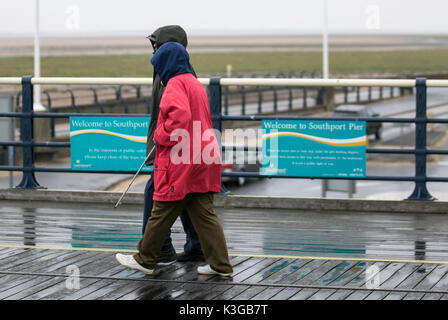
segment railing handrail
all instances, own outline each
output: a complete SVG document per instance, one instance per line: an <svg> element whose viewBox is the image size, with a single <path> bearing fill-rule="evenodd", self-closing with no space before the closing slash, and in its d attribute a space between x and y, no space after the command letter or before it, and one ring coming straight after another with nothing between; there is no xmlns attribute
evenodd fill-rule
<svg viewBox="0 0 448 320"><path fill-rule="evenodd" d="M262 86L287 86L310 87L375 87L379 86L384 87L415 87L415 80L403 79L328 79L301 79L279 78L272 79L266 78L220 78L220 84L224 86L239 85ZM446 81L446 85L448 88L448 81Z"/></svg>
<svg viewBox="0 0 448 320"><path fill-rule="evenodd" d="M296 87L374 87L388 87L415 88L416 110L416 117L408 120L415 123L416 130L415 137L415 148L406 152L415 155L415 175L411 177L388 177L366 176L365 179L380 180L415 181L415 191L406 199L415 200L435 200L426 187L426 181L436 181L437 178L428 177L426 173L427 162L425 157L429 154L426 142L427 125L428 121L427 114L427 87L448 87L448 80L429 80L425 78L407 79L325 79L255 78L230 78L212 77L210 78L198 78L203 85L208 85L210 108L212 119L213 128L221 132L222 127L222 121L237 120L251 120L266 119L270 116L265 117L245 116L234 117L222 114L222 87L229 86L247 86ZM50 168L34 168L34 147L42 144L34 141L33 130L34 118L44 115L33 112L33 85L58 84L140 85L152 85L152 78L104 78L44 77L34 78L30 76L25 76L21 78L0 78L0 84L22 84L22 112L17 114L21 119L21 144L23 152L22 180L17 188L41 188L34 176L35 171L45 171ZM231 175L252 176L261 176L247 173L232 172ZM66 147L67 144L55 145L54 143L48 142L43 145L50 146ZM19 167L4 167L0 169L14 170ZM438 178L438 180L447 182L448 178ZM392 149L387 152L392 153L398 150ZM377 151L381 153L386 153L385 149ZM432 150L431 154L436 154L438 150ZM51 117L59 117L59 115L51 114ZM0 116L8 116L11 114L1 114ZM379 118L378 121L384 121L384 118ZM446 119L438 121L445 123ZM372 153L377 150L368 150ZM279 116L274 117L279 120Z"/></svg>
<svg viewBox="0 0 448 320"><path fill-rule="evenodd" d="M308 79L274 78L220 78L220 85L225 86L245 85L252 86L277 86L320 87L375 87L379 86L384 87L413 87L417 84L415 79L320 79L312 78ZM152 77L150 78L126 77L34 77L31 81L33 85L56 85L60 84L73 85L90 85L94 84L103 85L152 85L153 81ZM448 80L437 79L427 80L426 87L448 87ZM20 77L0 77L0 84L20 85L22 80ZM210 78L197 78L204 85L210 85Z"/></svg>

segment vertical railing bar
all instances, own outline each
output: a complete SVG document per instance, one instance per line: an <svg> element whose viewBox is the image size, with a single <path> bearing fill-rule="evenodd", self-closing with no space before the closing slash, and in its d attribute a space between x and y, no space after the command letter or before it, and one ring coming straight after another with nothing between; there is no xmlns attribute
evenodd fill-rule
<svg viewBox="0 0 448 320"><path fill-rule="evenodd" d="M52 118L50 120L50 134L51 138L55 138L55 120L56 119ZM47 104L48 112L53 112L52 107L51 99L50 95L48 91L44 91L43 93L47 96Z"/></svg>
<svg viewBox="0 0 448 320"><path fill-rule="evenodd" d="M220 83L220 77L211 77L209 85L209 98L210 110L212 118L212 123L213 129L221 134L222 132L222 87ZM223 183L221 183L221 194L228 194L230 191L225 187ZM221 149L221 137L217 137L220 145L220 151Z"/></svg>
<svg viewBox="0 0 448 320"><path fill-rule="evenodd" d="M415 151L415 179L416 177L414 192L406 199L411 200L434 200L435 198L428 192L426 185L426 170L427 164L426 160L427 142L426 138L427 120L427 93L426 78L416 78L416 106Z"/></svg>
<svg viewBox="0 0 448 320"><path fill-rule="evenodd" d="M22 112L24 115L21 119L21 142L26 143L22 148L23 152L22 153L23 163L22 180L15 188L34 189L42 188L35 179L34 172L34 157L33 146L32 144L34 140L33 121L33 87L31 83L32 76L24 76L22 79Z"/></svg>

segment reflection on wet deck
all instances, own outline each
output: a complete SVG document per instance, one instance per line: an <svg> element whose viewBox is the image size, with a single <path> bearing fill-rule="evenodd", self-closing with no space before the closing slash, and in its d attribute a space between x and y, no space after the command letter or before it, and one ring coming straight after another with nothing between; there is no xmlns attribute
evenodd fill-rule
<svg viewBox="0 0 448 320"><path fill-rule="evenodd" d="M140 238L141 222L141 207L125 206L115 210L111 205L99 205L2 202L0 210L0 299L217 299L221 300L240 299L272 300L301 299L448 299L447 223L445 215L313 212L282 210L216 209L217 213L222 221L234 270L234 277L226 280L211 276L203 276L196 273L197 263L176 263L170 266L157 268L154 275L148 276L123 268L114 260L114 252L134 251ZM172 228L173 243L177 251L181 253L185 236L178 220ZM80 289L67 288L67 282L71 265L79 270Z"/></svg>

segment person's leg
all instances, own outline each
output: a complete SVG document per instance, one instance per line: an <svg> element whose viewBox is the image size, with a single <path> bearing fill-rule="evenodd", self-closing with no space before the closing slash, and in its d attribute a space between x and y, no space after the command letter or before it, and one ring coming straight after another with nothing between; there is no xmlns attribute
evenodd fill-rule
<svg viewBox="0 0 448 320"><path fill-rule="evenodd" d="M186 234L186 242L184 245L184 250L183 257L186 262L189 258L193 259L203 255L198 235L193 225L188 212L185 208L181 213L180 217L184 230Z"/></svg>
<svg viewBox="0 0 448 320"><path fill-rule="evenodd" d="M154 186L154 179L152 174L146 185L144 191L144 201L143 216L142 235L144 234L146 227L147 222L150 217L154 202L153 200ZM174 250L172 243L171 234L170 230L169 230L164 242L161 250L163 254L168 254L172 255Z"/></svg>
<svg viewBox="0 0 448 320"><path fill-rule="evenodd" d="M207 193L201 194L197 193L195 194L191 194L191 198L186 205L194 226L198 233L202 249L206 260L213 270L222 273L232 273L233 271L229 258L225 237L221 224L213 209L213 193Z"/></svg>
<svg viewBox="0 0 448 320"><path fill-rule="evenodd" d="M153 269L156 262L156 258L158 257L165 238L180 212L184 207L189 198L188 194L185 199L178 201L171 201L167 202L155 201L152 209L151 216L148 220L144 234L138 245L138 253L134 255L135 261L144 267L149 269Z"/></svg>

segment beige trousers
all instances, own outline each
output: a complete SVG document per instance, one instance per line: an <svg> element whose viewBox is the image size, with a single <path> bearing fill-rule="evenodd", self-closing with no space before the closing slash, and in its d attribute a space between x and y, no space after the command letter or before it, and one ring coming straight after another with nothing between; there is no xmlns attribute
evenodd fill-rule
<svg viewBox="0 0 448 320"><path fill-rule="evenodd" d="M154 201L154 205L143 236L138 245L138 253L134 255L135 260L145 268L154 269L156 259L159 254L169 230L174 223L182 209L186 208L189 212L190 218L198 235L206 262L210 265L213 270L223 273L232 273L233 270L229 260L228 252L226 242L221 224L213 209L213 193L193 193L187 195L184 199L177 201Z"/></svg>

